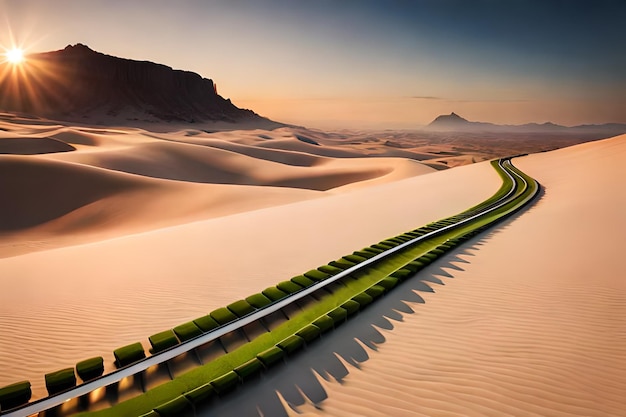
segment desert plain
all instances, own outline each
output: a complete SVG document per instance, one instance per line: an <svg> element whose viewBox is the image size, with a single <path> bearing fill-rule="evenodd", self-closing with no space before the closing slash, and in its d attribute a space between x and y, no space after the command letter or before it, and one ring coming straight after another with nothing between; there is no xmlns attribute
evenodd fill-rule
<svg viewBox="0 0 626 417"><path fill-rule="evenodd" d="M357 249L461 211L490 197L502 182L487 161L493 157L545 151L514 159L514 164L542 184L541 197L528 208L440 259L393 294L263 380L233 394L208 412L221 415L311 415L362 416L441 415L624 415L626 406L626 286L619 252L626 229L626 191L623 166L626 162L626 135L552 150L530 138L459 144L464 138L418 141L413 132L325 132L291 126L267 130L249 126L194 128L109 126L63 123L5 113L0 119L0 190L4 203L0 207L0 273L5 283L0 294L0 386L27 378L33 385L34 399L46 396L42 375L91 356L104 355L106 369L112 370L113 349L170 328Z"/></svg>

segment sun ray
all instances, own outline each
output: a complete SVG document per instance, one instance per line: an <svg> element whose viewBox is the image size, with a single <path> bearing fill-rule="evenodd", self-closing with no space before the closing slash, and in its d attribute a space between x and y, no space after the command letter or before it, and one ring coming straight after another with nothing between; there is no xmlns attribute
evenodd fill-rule
<svg viewBox="0 0 626 417"><path fill-rule="evenodd" d="M19 64L23 62L24 60L24 53L22 49L16 47L7 51L5 54L7 61L13 64Z"/></svg>
<svg viewBox="0 0 626 417"><path fill-rule="evenodd" d="M46 56L31 55L20 64L13 64L7 59L2 59L2 52L0 52L0 108L9 107L30 114L45 114L60 104L64 99L62 84L62 80L66 75L66 69Z"/></svg>

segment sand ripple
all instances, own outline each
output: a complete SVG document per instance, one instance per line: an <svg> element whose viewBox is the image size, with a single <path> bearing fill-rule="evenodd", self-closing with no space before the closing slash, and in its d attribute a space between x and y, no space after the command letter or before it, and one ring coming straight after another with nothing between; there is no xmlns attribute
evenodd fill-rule
<svg viewBox="0 0 626 417"><path fill-rule="evenodd" d="M621 234L606 231L624 230L623 210L626 200L619 173L626 156L625 136L615 139L519 160L519 166L546 186L545 193L535 206L453 254L443 257L415 279L406 283L322 341L266 379L203 414L219 416L430 416L626 416L626 282L618 249L621 245ZM353 338L361 338L363 351L355 357ZM337 372L337 360L331 352L341 356L341 371ZM377 339L367 335L366 330L378 332Z"/></svg>
<svg viewBox="0 0 626 417"><path fill-rule="evenodd" d="M402 314L402 322L393 321L393 330L381 330L386 339L376 351L370 350L371 359L356 367L348 365L350 374L340 382L333 381L326 384L328 399L313 406L284 403L288 415L363 416L477 416L481 415L584 416L621 416L626 410L626 343L626 293L607 290L590 293L586 285L544 291L555 284L544 280L542 292L525 284L519 285L509 276L504 278L482 273L480 262L472 262L465 272L454 272L454 280L445 279L445 288L434 285L435 293L421 293L426 304L410 304L416 314ZM481 250L475 254L480 258L484 255ZM561 301L555 302L556 290Z"/></svg>

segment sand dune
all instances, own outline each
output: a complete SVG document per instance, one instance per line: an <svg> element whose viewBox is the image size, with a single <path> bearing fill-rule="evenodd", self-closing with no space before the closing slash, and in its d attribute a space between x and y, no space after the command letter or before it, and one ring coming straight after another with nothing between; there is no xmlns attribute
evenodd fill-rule
<svg viewBox="0 0 626 417"><path fill-rule="evenodd" d="M29 331L20 332L17 328L0 336L1 385L22 378L31 379L39 396L43 393L42 374L93 355L104 355L110 368L112 361L112 350L127 343L145 339L149 335L202 315L211 310L328 261L362 246L464 209L489 196L499 185L499 179L489 165L478 164L460 168L458 172L446 171L385 183L285 205L276 206L89 244L30 253L0 260L0 277L20 277L0 293L0 313L4 322L19 323L18 327ZM467 183L453 180L457 175L473 179ZM26 345L30 347L16 360L16 352ZM46 340L44 355L40 344Z"/></svg>
<svg viewBox="0 0 626 417"><path fill-rule="evenodd" d="M55 161L33 160L17 156L0 158L0 174L13 180L0 183L0 191L11 203L0 206L0 256L3 257L66 245L73 245L216 217L318 197L318 193L314 191L273 187L256 187L209 184L174 183L77 164Z"/></svg>
<svg viewBox="0 0 626 417"><path fill-rule="evenodd" d="M129 179L92 168L46 160L35 160L23 157L14 156L0 158L0 176L12 180L0 182L0 193L13 204L0 206L0 230L12 230L26 228L41 224L69 213L81 207L112 195L140 186L140 179ZM77 193L77 190L90 191Z"/></svg>
<svg viewBox="0 0 626 417"><path fill-rule="evenodd" d="M210 134L200 130L184 130L167 133L156 133L134 128L96 128L14 123L15 119L5 118L0 127L0 151L13 155L0 156L0 169L5 177L12 180L0 183L0 190L11 203L0 208L0 257L12 256L31 251L82 243L124 235L323 196L319 191L340 190L387 182L431 172L432 169L408 160L388 159L370 160L362 158L340 159L281 149L266 149L255 146L260 142L290 136L285 140L298 141L288 130L223 132ZM40 154L36 157L20 156L24 154Z"/></svg>
<svg viewBox="0 0 626 417"><path fill-rule="evenodd" d="M312 154L301 152L288 151L281 149L266 149L256 146L251 146L221 139L192 137L181 140L187 143L225 150L259 159L288 165L310 167L322 163L323 158Z"/></svg>
<svg viewBox="0 0 626 417"><path fill-rule="evenodd" d="M213 147L167 142L154 142L135 145L132 153L127 149L122 149L67 155L63 159L88 165L155 178L170 180L204 183L276 186L310 189L324 191L354 182L366 180L386 175L394 170L394 165L402 164L402 161L379 161L364 160L360 161L344 160L340 161L320 160L315 167L304 167L275 162ZM430 172L430 168L415 164L415 174ZM327 168L332 166L338 169Z"/></svg>
<svg viewBox="0 0 626 417"><path fill-rule="evenodd" d="M0 138L0 154L28 155L61 152L67 152L75 150L75 148L67 143L49 138Z"/></svg>
<svg viewBox="0 0 626 417"><path fill-rule="evenodd" d="M618 253L626 224L623 214L626 204L622 172L626 157L626 134L617 138L518 159L515 164L542 182L546 192L533 207L447 256L425 270L418 282L409 282L389 299L338 332L350 332L365 342L356 361L339 341L350 346L349 335L333 335L343 371L326 374L321 370L333 368L333 349L323 346L310 348L306 355L319 355L308 381L301 376L312 371L296 360L271 377L279 388L276 394L258 387L244 393L249 416L257 409L275 416L480 416L484 415L589 416L623 416L626 410L626 280ZM226 408L236 411L242 397L236 395L210 415L227 415ZM376 343L363 338L358 328L368 328L378 335Z"/></svg>
<svg viewBox="0 0 626 417"><path fill-rule="evenodd" d="M436 172L414 160L421 158L448 164L469 162L471 155L451 148L385 147L386 136L327 134L295 128L209 133L199 129L164 130L159 133L133 128L102 128L62 126L45 121L1 116L0 138L37 139L31 149L46 150L54 142L74 149L29 155L0 155L1 193L11 203L0 206L0 315L5 331L0 334L0 386L22 379L32 380L36 397L44 396L43 375L94 355L105 355L107 369L112 367L112 350L183 322L366 245L460 211L492 195L501 182L487 162ZM622 213L626 205L620 171L626 158L625 136L520 159L516 163L545 186L545 194L533 208L432 267L426 280L408 289L391 309L383 304L384 320L376 317L377 310L358 316L372 336L340 360L334 353L355 337L339 332L318 345L328 349L316 364L301 361L318 372L314 391L297 388L296 360L276 372L278 395L262 384L243 393L246 409L255 412L254 401L278 403L279 414L343 415L622 415L626 407L620 395L626 389L626 374L625 290L615 250L626 227ZM411 159L387 158L395 152L415 154ZM324 358L332 356L333 366L325 367ZM410 138L400 135L407 147Z"/></svg>

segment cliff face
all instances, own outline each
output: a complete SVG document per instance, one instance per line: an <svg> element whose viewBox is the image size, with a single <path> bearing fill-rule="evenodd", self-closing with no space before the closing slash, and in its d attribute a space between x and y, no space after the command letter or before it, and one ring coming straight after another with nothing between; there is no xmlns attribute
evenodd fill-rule
<svg viewBox="0 0 626 417"><path fill-rule="evenodd" d="M17 66L7 63L0 64L0 110L22 112L51 118L66 119L85 117L95 113L132 120L144 118L183 122L222 121L234 122L253 119L265 120L250 110L240 109L216 93L213 81L192 72L177 70L156 63L118 58L93 51L85 45L79 44L58 51L30 55L25 63Z"/></svg>

